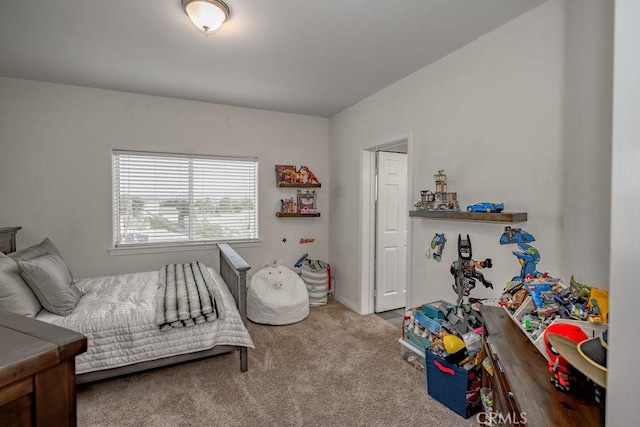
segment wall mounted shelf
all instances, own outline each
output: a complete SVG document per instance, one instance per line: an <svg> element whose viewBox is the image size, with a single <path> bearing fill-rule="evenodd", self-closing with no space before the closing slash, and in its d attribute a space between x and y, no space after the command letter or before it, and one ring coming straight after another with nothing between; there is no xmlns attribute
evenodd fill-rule
<svg viewBox="0 0 640 427"><path fill-rule="evenodd" d="M296 183L278 182L277 187L301 188L310 188L312 187L317 188L321 187L321 183Z"/></svg>
<svg viewBox="0 0 640 427"><path fill-rule="evenodd" d="M316 207L317 201L317 191L310 188L320 188L321 185L310 170L306 166L301 166L299 170L294 165L275 165L276 183L276 187L283 188L297 188L297 200L292 197L280 200L280 211L276 213L276 217L283 218L300 218L319 217L321 213L317 213Z"/></svg>
<svg viewBox="0 0 640 427"><path fill-rule="evenodd" d="M290 213L276 212L276 216L281 218L284 217L284 218L289 217L320 217L320 213L311 214L297 213Z"/></svg>
<svg viewBox="0 0 640 427"><path fill-rule="evenodd" d="M471 212L429 211L409 211L409 217L418 217L431 219L463 221L478 222L511 223L527 222L527 212L503 212L497 213L475 212Z"/></svg>

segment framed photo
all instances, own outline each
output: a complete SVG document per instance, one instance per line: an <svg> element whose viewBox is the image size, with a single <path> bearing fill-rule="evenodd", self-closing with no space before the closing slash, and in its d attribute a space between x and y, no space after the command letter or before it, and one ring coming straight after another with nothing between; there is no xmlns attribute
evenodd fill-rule
<svg viewBox="0 0 640 427"><path fill-rule="evenodd" d="M296 174L297 170L295 165L275 165L276 183L291 183L295 182Z"/></svg>
<svg viewBox="0 0 640 427"><path fill-rule="evenodd" d="M298 213L309 214L313 214L317 213L316 202L316 190L298 190L297 195L297 207Z"/></svg>

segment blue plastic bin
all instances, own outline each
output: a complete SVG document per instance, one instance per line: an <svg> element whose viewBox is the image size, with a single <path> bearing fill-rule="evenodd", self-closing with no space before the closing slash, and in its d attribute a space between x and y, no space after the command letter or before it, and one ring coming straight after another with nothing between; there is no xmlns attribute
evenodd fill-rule
<svg viewBox="0 0 640 427"><path fill-rule="evenodd" d="M474 367L469 370L454 364L449 363L442 358L427 350L425 353L426 367L427 391L429 395L459 415L465 418L469 418L476 413L482 408L480 397L481 379L481 371L479 367Z"/></svg>

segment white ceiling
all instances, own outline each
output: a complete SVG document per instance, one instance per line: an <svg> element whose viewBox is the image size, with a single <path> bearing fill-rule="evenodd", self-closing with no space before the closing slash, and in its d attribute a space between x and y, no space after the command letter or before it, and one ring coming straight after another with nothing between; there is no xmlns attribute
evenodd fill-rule
<svg viewBox="0 0 640 427"><path fill-rule="evenodd" d="M1 0L0 5L0 76L13 77L116 90L326 117L337 113L546 1L537 0L226 0L231 12L230 19L216 33L206 36L195 29L183 11L179 0Z"/></svg>

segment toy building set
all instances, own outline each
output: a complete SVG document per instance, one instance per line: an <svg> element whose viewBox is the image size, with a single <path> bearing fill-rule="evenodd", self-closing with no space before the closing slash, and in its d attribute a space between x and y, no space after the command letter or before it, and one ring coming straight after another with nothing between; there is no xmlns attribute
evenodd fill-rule
<svg viewBox="0 0 640 427"><path fill-rule="evenodd" d="M437 174L433 175L435 182L435 192L428 190L421 190L421 200L417 202L414 206L418 211L438 212L459 212L460 208L456 192L451 192L447 191L447 177L443 170L439 170ZM504 209L504 203L480 202L465 207L468 212L501 213Z"/></svg>
<svg viewBox="0 0 640 427"><path fill-rule="evenodd" d="M421 200L415 204L416 210L435 211L450 211L454 212L461 211L457 199L457 192L447 192L447 177L443 170L439 170L438 173L433 176L435 181L435 192L428 190L421 191Z"/></svg>
<svg viewBox="0 0 640 427"><path fill-rule="evenodd" d="M500 245L515 245L518 249L512 251L521 269L506 285L499 298L490 304L502 306L515 323L548 361L549 381L561 392L585 394L603 406L606 375L606 345L602 344L602 336L606 340L608 312L608 291L580 284L572 277L568 287L561 280L539 271L540 253L532 244L536 237L522 229L506 226L499 240ZM493 267L492 258L476 261L472 257L471 237L458 234L458 257L449 267L453 280L452 288L457 297L456 304L443 301L426 303L407 311L403 323L403 336L401 340L401 356L420 370L426 372L427 388L429 394L466 419L481 410L490 411L490 389L482 388L482 375L493 375L493 369L482 344L483 322L480 313L481 300L469 297L477 282L492 290L493 286L478 270ZM443 233L435 233L430 245L433 252L427 252L428 257L440 262L446 240ZM605 355L604 360L600 351L595 351L594 360L584 364L584 352L597 345L604 346ZM553 346L556 342L563 346L559 350ZM446 186L436 188L446 192ZM481 388L486 396L483 403ZM441 170L438 179L443 182Z"/></svg>

